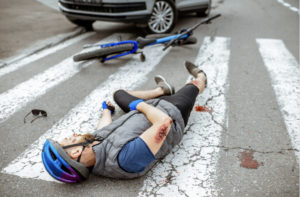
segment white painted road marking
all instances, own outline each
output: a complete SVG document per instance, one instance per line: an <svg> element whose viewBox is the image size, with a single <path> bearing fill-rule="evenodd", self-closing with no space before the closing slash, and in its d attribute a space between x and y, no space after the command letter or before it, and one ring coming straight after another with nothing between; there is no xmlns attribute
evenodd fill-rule
<svg viewBox="0 0 300 197"><path fill-rule="evenodd" d="M195 64L205 71L208 77L208 87L201 95L197 97L196 104L203 105L207 102L206 106L213 109L212 116L208 113L192 112L183 139L162 162L157 164L147 175L142 191L140 191L139 196L147 196L154 197L154 194L165 196L217 196L217 190L214 182L216 179L216 169L218 160L220 140L223 128L228 126L227 123L228 118L227 113L227 107L225 99L225 95L227 84L227 77L230 54L229 46L230 42L230 38L216 37L213 39L206 37L195 61ZM187 81L190 81L190 76Z"/></svg>
<svg viewBox="0 0 300 197"><path fill-rule="evenodd" d="M78 42L91 36L95 34L95 32L89 32L71 39L64 42L48 49L46 49L42 51L29 56L17 62L0 69L0 77L5 75L18 69L30 63L42 58L46 56L54 53L60 50Z"/></svg>
<svg viewBox="0 0 300 197"><path fill-rule="evenodd" d="M270 75L272 81L272 85L274 89L280 109L282 113L285 123L286 127L291 139L292 144L296 150L300 150L300 69L299 64L297 61L285 46L281 40L269 39L256 39L262 57L265 65ZM300 158L300 152L295 152L299 164Z"/></svg>
<svg viewBox="0 0 300 197"><path fill-rule="evenodd" d="M119 71L112 75L81 102L74 108L63 118L35 142L31 146L9 165L1 172L16 175L26 178L32 178L50 181L55 181L46 171L43 166L41 159L41 153L42 147L47 138L57 140L62 139L74 133L86 133L95 131L98 122L101 114L102 101L107 100L112 100L112 94L115 89L134 89L138 87L147 80L148 73L151 72L160 61L170 50L162 51L163 46L151 46L143 50L147 57L147 61L143 62L140 61L139 54L133 56L133 58L124 66L119 69Z"/></svg>
<svg viewBox="0 0 300 197"><path fill-rule="evenodd" d="M298 8L292 6L288 3L287 3L283 0L276 0L284 6L295 12L298 12L296 13L300 14L300 12Z"/></svg>
<svg viewBox="0 0 300 197"><path fill-rule="evenodd" d="M40 96L44 94L52 88L62 82L65 81L73 76L84 68L92 64L95 61L74 62L72 56L63 61L41 73L5 92L0 95L0 124L12 116L16 112L18 111L24 106L38 98ZM116 41L118 35L121 35L117 33L115 33L99 42L96 44ZM132 34L121 34L125 39L128 39ZM82 51L93 50L91 49L86 49Z"/></svg>

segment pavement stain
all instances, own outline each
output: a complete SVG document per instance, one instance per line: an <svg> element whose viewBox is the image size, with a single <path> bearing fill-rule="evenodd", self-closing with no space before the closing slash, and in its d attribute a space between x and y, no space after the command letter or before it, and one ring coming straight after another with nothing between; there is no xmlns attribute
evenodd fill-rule
<svg viewBox="0 0 300 197"><path fill-rule="evenodd" d="M196 105L195 107L195 111L200 112L209 112L211 115L213 110L207 107Z"/></svg>
<svg viewBox="0 0 300 197"><path fill-rule="evenodd" d="M241 156L240 159L241 157L242 163L239 165L242 167L252 169L256 169L258 168L260 164L255 160L253 160L254 156L252 156L254 152L249 152L243 151L245 152L240 152Z"/></svg>

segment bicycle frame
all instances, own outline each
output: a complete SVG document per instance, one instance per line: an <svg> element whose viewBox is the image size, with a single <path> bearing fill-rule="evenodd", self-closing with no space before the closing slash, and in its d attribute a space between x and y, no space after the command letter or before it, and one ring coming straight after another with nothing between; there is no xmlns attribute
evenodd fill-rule
<svg viewBox="0 0 300 197"><path fill-rule="evenodd" d="M133 50L132 50L128 52L123 53L107 58L103 58L102 60L103 62L109 60L117 58L123 56L133 53L137 53L135 52L139 49L138 44L138 42L137 41L129 40L128 41L124 41L113 43L106 44L99 46L102 48L110 46L114 46L128 43L132 43L134 45ZM145 46L150 46L152 45L159 44L163 43L168 42L175 38L175 39L179 37L180 35L181 34L177 34L173 36L170 36L162 38L156 40L156 42L151 43ZM182 36L181 35L180 39L184 39L189 37L190 35L191 34L187 34Z"/></svg>

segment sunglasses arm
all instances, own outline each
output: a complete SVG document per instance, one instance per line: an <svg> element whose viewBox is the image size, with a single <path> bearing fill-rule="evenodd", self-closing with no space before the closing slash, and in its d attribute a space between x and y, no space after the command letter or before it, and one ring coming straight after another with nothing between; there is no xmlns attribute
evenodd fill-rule
<svg viewBox="0 0 300 197"><path fill-rule="evenodd" d="M29 112L24 118L24 123L26 123L26 119L25 121L26 117L32 112Z"/></svg>
<svg viewBox="0 0 300 197"><path fill-rule="evenodd" d="M34 119L29 123L31 123L37 119L41 117L45 117L43 115L41 116L39 116Z"/></svg>

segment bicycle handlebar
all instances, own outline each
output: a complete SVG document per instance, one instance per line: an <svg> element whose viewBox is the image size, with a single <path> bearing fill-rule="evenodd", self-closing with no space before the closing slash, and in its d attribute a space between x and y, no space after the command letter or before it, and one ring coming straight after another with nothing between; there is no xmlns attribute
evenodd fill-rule
<svg viewBox="0 0 300 197"><path fill-rule="evenodd" d="M221 14L219 14L212 17L208 18L207 18L201 21L191 28L190 28L186 31L182 33L177 37L172 39L164 48L163 51L167 49L169 47L176 41L180 39L180 37L181 37L191 32L195 29L202 24L206 23L207 24L212 20L216 18L221 16Z"/></svg>

